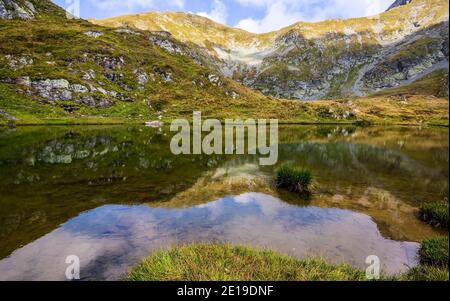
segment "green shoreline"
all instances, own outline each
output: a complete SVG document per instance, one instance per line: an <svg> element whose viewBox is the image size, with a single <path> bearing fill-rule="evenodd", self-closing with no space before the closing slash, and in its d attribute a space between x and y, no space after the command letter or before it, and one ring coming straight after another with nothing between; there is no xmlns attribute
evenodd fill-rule
<svg viewBox="0 0 450 301"><path fill-rule="evenodd" d="M36 122L13 122L11 123L0 121L0 127L16 126L20 127L33 126L79 126L122 125L142 125L151 120L143 121L130 121L116 120L109 118L105 118L105 122L99 122L97 121L91 122L87 119L83 121L74 122L55 119L40 123ZM448 128L450 124L440 123L420 123L398 122L362 122L358 121L350 122L330 122L308 121L279 121L278 125L344 125L367 126L404 126L417 127L421 126L444 127ZM161 120L165 124L170 124L174 119L170 120ZM191 120L189 124L192 124ZM221 124L224 124L223 120Z"/></svg>
<svg viewBox="0 0 450 301"><path fill-rule="evenodd" d="M142 260L130 270L125 280L132 281L371 281L367 277L365 271L346 264L331 264L320 258L308 258L300 260L265 249L261 249L238 245L197 243L196 244L177 246L170 249L157 251L150 256ZM411 269L407 272L401 274L390 276L381 273L378 280L383 281L449 281L449 273L448 268L431 262L430 264L422 264ZM437 258L448 261L448 247L447 254L439 254ZM440 239L440 243L448 243L448 239ZM423 248L428 242L424 242Z"/></svg>

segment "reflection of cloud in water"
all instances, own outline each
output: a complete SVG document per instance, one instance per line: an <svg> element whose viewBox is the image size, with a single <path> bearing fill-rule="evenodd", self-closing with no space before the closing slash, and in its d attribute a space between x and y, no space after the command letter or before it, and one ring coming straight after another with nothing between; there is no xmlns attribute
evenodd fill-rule
<svg viewBox="0 0 450 301"><path fill-rule="evenodd" d="M172 209L151 208L143 206L104 206L87 212L69 221L60 228L16 251L9 257L0 262L0 280L13 279L30 279L35 280L64 279L66 256L74 254L80 257L82 266L81 271L83 279L117 279L142 257L154 250L176 244L203 241L223 241L269 248L301 258L310 255L323 257L334 262L347 262L364 269L366 256L378 255L386 272L398 272L405 269L405 265L415 265L414 256L417 251L418 245L414 243L404 243L384 239L380 234L375 223L367 216L345 210L308 207L301 208L288 205L269 195L250 193L234 197L228 197L209 204L185 209Z"/></svg>

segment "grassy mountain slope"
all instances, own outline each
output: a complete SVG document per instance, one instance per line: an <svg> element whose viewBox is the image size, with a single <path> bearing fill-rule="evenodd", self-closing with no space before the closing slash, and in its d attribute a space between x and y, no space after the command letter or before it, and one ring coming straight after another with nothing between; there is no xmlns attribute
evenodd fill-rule
<svg viewBox="0 0 450 301"><path fill-rule="evenodd" d="M148 13L117 17L104 20L91 20L95 23L112 27L126 26L153 31L169 31L179 40L192 43L204 48L215 60L214 66L224 75L237 80L268 95L286 98L307 99L339 98L345 96L355 95L359 96L387 88L403 85L410 79L439 64L448 69L448 0L414 0L410 4L396 7L382 14L366 18L358 18L346 20L331 20L315 23L300 22L277 31L264 34L254 34L221 25L202 17L181 13Z"/></svg>
<svg viewBox="0 0 450 301"><path fill-rule="evenodd" d="M44 10L33 20L0 20L0 107L12 117L34 121L39 123L41 119L76 120L84 116L90 116L99 122L103 117L133 120L148 120L164 116L168 108L181 114L202 108L207 112L227 107L226 112L245 110L249 107L257 108L259 102L266 107L275 106L274 102L232 81L218 77L212 71L195 61L194 54L184 45L174 40L147 32L127 31L118 31L93 25L83 20L67 20L62 10L55 11ZM161 41L173 48L175 53L169 52L158 45Z"/></svg>
<svg viewBox="0 0 450 301"><path fill-rule="evenodd" d="M66 124L142 122L152 120L168 121L180 116L191 117L194 110L201 110L205 117L229 118L277 118L284 122L303 122L349 123L362 122L391 123L419 123L423 122L448 124L448 101L429 96L413 96L407 106L399 102L379 98L377 105L370 99L348 99L341 101L304 102L283 100L265 96L219 74L210 63L204 49L191 43L180 42L162 32L152 32L131 28L112 28L95 25L86 21L67 19L64 11L48 1L30 1L36 10L30 18L0 19L0 124ZM375 105L383 107L372 110Z"/></svg>

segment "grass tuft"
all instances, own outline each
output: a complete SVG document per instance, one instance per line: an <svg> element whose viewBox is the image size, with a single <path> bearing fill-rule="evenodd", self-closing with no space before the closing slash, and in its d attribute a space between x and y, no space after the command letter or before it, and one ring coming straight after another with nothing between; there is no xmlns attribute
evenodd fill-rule
<svg viewBox="0 0 450 301"><path fill-rule="evenodd" d="M449 253L449 237L437 237L439 238L434 238L423 241L421 248L419 251L420 261L422 265L427 265L437 267L448 267Z"/></svg>
<svg viewBox="0 0 450 301"><path fill-rule="evenodd" d="M437 267L433 266L425 265L421 265L414 268L400 278L400 280L407 281L449 281L449 272L448 268Z"/></svg>
<svg viewBox="0 0 450 301"><path fill-rule="evenodd" d="M128 280L135 281L290 281L314 281L329 280L342 281L365 280L365 273L347 265L331 265L319 259L298 260L280 255L271 251L257 251L244 247L219 244L197 244L186 246L176 247L170 250L157 252L153 255L145 259L129 273Z"/></svg>
<svg viewBox="0 0 450 301"><path fill-rule="evenodd" d="M310 186L313 179L312 173L309 170L295 167L283 166L277 171L277 177L276 181L277 187L287 189L292 192L304 194L310 194Z"/></svg>
<svg viewBox="0 0 450 301"><path fill-rule="evenodd" d="M266 250L259 251L246 247L223 244L195 244L175 247L169 250L157 252L142 261L132 269L128 275L127 280L132 281L366 281L367 279L364 271L358 269L345 264L337 265L330 264L321 259L310 259L300 260L280 255L274 252ZM422 261L420 266L413 268L406 273L390 277L382 275L380 280L399 281L449 281L449 275L447 263L443 264L448 258L448 239L446 239L447 247L447 257L443 254L434 255L434 258ZM423 252L430 248L430 241L424 241L421 251L421 259L430 251ZM439 239L438 244L445 244L445 239ZM433 245L438 240L431 240Z"/></svg>
<svg viewBox="0 0 450 301"><path fill-rule="evenodd" d="M420 209L420 218L424 221L434 226L441 227L448 227L449 213L449 206L448 202L434 202L423 205Z"/></svg>

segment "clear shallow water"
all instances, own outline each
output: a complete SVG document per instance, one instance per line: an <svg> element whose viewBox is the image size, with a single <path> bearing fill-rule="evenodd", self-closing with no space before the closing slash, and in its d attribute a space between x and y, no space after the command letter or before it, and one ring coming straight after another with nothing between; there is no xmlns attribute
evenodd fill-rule
<svg viewBox="0 0 450 301"><path fill-rule="evenodd" d="M168 131L134 127L69 127L0 129L0 279L24 279L35 280L64 279L65 257L74 254L81 258L83 279L119 279L133 263L153 250L181 243L196 241L222 241L269 248L300 258L310 255L324 257L333 262L345 262L364 268L367 255L379 255L386 272L397 273L414 264L419 240L441 233L419 221L415 215L420 202L448 198L448 129L324 127L293 127L280 128L280 164L289 163L310 168L316 178L314 197L308 201L299 200L296 196L268 189L276 167L259 168L257 156L173 156L169 149L171 135ZM231 180L257 182L254 178L266 181L267 185L228 185Z"/></svg>

